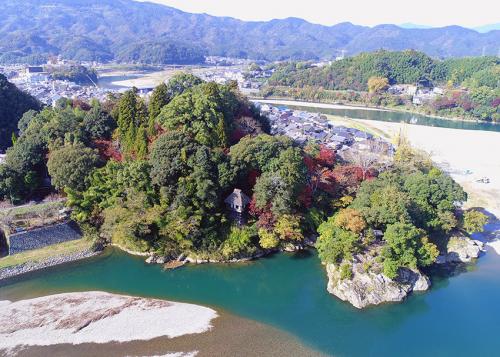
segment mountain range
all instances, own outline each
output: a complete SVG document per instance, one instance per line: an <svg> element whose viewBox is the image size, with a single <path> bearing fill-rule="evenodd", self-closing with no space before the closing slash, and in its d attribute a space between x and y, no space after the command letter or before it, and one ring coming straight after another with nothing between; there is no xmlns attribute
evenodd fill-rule
<svg viewBox="0 0 500 357"><path fill-rule="evenodd" d="M413 49L422 51L434 57L456 57L486 55L497 55L500 49L500 30L495 30L483 33L457 26L425 29L405 28L388 24L371 27L342 23L332 26L313 24L301 19L295 18L257 22L249 22L227 17L217 17L204 14L191 14L163 5L125 0L1 0L0 8L0 62L43 62L50 55L61 55L68 59L152 63L201 63L205 55L211 55L270 60L301 59L319 60L335 58L344 49L348 55L381 49L396 50Z"/></svg>

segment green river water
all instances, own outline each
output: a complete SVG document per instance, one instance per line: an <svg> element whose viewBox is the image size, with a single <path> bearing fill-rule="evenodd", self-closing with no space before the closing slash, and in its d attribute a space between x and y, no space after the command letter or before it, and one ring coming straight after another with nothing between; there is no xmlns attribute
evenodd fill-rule
<svg viewBox="0 0 500 357"><path fill-rule="evenodd" d="M206 305L274 326L295 336L304 344L314 349L337 356L500 356L500 257L490 248L489 252L463 272L450 277L434 273L432 279L433 286L429 292L411 295L405 303L388 305L359 311L326 292L326 274L314 251L297 254L279 254L252 262L232 265L211 265L189 266L173 271L163 271L161 266L145 264L142 258L133 257L116 250L109 250L100 257L35 273L0 287L0 299L23 298L61 292L97 290L181 301ZM433 125L471 126L484 124L441 121ZM363 112L371 119L378 112ZM496 130L498 126L490 126L485 130ZM317 112L322 110L315 108L309 110ZM349 116L356 118L352 111Z"/></svg>
<svg viewBox="0 0 500 357"><path fill-rule="evenodd" d="M479 130L500 132L500 124L471 120L453 120L445 119L407 112L397 111L368 110L364 109L329 109L312 107L308 107L306 102L302 105L286 106L275 105L278 107L286 107L292 109L296 109L316 113L320 113L355 119L364 119L389 122L403 122L418 125L456 129L471 130Z"/></svg>
<svg viewBox="0 0 500 357"><path fill-rule="evenodd" d="M492 250L464 272L452 277L433 276L433 288L426 293L412 295L406 302L368 309L360 311L328 294L326 290L326 275L314 251L297 254L279 254L252 262L233 265L211 265L189 266L173 271L165 271L159 265L148 265L141 259L116 250L109 250L104 256L36 273L0 288L0 299L7 299L13 296L20 298L63 292L98 290L203 304L274 326L295 336L307 346L326 353L343 356L498 356L500 349L498 330L500 315L500 257Z"/></svg>

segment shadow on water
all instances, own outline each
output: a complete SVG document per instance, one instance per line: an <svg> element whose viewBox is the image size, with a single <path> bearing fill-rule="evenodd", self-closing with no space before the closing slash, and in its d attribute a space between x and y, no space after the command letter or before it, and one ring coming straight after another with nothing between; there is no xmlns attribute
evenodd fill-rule
<svg viewBox="0 0 500 357"><path fill-rule="evenodd" d="M291 259L296 260L313 258L312 257L316 254L312 252L311 249L306 249L304 250L300 250L296 252L291 253L287 253L290 254Z"/></svg>

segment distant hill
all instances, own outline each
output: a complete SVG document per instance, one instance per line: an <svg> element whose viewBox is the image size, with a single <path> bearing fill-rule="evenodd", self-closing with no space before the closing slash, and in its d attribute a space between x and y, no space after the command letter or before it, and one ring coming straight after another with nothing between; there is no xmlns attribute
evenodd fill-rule
<svg viewBox="0 0 500 357"><path fill-rule="evenodd" d="M487 33L487 32L496 30L500 30L500 23L495 23L497 24L490 24L474 28L477 32L483 33Z"/></svg>
<svg viewBox="0 0 500 357"><path fill-rule="evenodd" d="M428 29L432 28L432 26L416 24L412 23L402 23L404 24L400 24L399 27L407 29Z"/></svg>
<svg viewBox="0 0 500 357"><path fill-rule="evenodd" d="M0 62L43 61L49 54L60 54L65 57L80 60L87 60L158 63L197 63L203 60L203 55L214 55L273 60L292 59L330 59L338 55L340 50L346 50L348 55L380 49L399 50L412 48L436 57L457 57L487 54L496 55L500 42L500 31L492 31L484 34L457 26L427 29L406 29L393 25L379 25L372 28L345 23L329 26L316 25L297 18L259 22L248 22L226 17L216 17L204 14L191 14L163 5L122 0L1 0L0 8Z"/></svg>

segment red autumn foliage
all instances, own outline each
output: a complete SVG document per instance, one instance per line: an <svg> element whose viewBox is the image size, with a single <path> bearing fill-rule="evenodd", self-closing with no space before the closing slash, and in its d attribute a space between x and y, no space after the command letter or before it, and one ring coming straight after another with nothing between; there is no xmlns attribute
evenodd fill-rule
<svg viewBox="0 0 500 357"><path fill-rule="evenodd" d="M358 186L363 180L363 168L352 165L348 165L346 166L340 166L336 168L332 171L333 176L335 180L341 187L346 188L354 188Z"/></svg>
<svg viewBox="0 0 500 357"><path fill-rule="evenodd" d="M491 106L495 108L496 107L500 106L500 97L498 97L492 101Z"/></svg>
<svg viewBox="0 0 500 357"><path fill-rule="evenodd" d="M91 106L87 103L79 99L73 99L72 102L72 106L75 110L75 108L79 108L84 111L89 111L91 108Z"/></svg>
<svg viewBox="0 0 500 357"><path fill-rule="evenodd" d="M310 208L312 204L312 201L313 191L310 185L306 185L302 191L299 195L298 199L301 204L302 205L307 208Z"/></svg>
<svg viewBox="0 0 500 357"><path fill-rule="evenodd" d="M233 131L230 136L230 141L234 144L238 143L246 134L245 132L238 128L234 130Z"/></svg>
<svg viewBox="0 0 500 357"><path fill-rule="evenodd" d="M252 188L255 186L257 179L261 175L260 171L254 169L250 171L247 178L249 187Z"/></svg>
<svg viewBox="0 0 500 357"><path fill-rule="evenodd" d="M316 168L315 162L314 161L309 155L305 155L303 159L304 163L307 168L309 173L311 173L315 172Z"/></svg>
<svg viewBox="0 0 500 357"><path fill-rule="evenodd" d="M365 180L368 181L372 180L378 177L378 171L372 168L369 168L365 173Z"/></svg>
<svg viewBox="0 0 500 357"><path fill-rule="evenodd" d="M263 210L257 208L256 202L255 195L253 195L250 202L248 206L248 211L250 215L254 217L258 217L261 213L262 215Z"/></svg>
<svg viewBox="0 0 500 357"><path fill-rule="evenodd" d="M318 187L323 191L332 194L334 194L337 187L338 186L333 171L326 170L322 172L318 182Z"/></svg>
<svg viewBox="0 0 500 357"><path fill-rule="evenodd" d="M271 204L267 205L266 207L262 209L257 207L256 202L255 196L253 195L248 207L248 211L251 216L258 218L257 224L259 228L264 228L269 230L273 228L276 220L271 210Z"/></svg>
<svg viewBox="0 0 500 357"><path fill-rule="evenodd" d="M317 163L322 166L331 167L335 164L335 162L336 156L335 151L330 149L325 146L321 145L320 147L320 151L316 159Z"/></svg>
<svg viewBox="0 0 500 357"><path fill-rule="evenodd" d="M123 160L122 154L120 153L114 145L112 141L106 140L96 140L95 139L94 144L98 150L100 155L102 159L106 160L106 161L111 159L120 162Z"/></svg>
<svg viewBox="0 0 500 357"><path fill-rule="evenodd" d="M455 98L439 97L432 103L433 107L437 110L448 109L456 107L457 103Z"/></svg>
<svg viewBox="0 0 500 357"><path fill-rule="evenodd" d="M270 230L275 227L276 220L272 212L270 211L264 211L259 217L257 224L259 228L263 228L269 230Z"/></svg>

